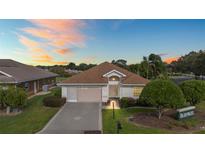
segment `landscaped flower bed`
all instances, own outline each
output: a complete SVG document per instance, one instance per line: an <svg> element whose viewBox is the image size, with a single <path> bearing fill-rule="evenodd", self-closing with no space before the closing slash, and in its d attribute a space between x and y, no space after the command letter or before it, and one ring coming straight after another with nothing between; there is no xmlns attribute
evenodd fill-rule
<svg viewBox="0 0 205 154"><path fill-rule="evenodd" d="M205 118L205 113L197 111L194 117L189 118L181 120L176 120L176 113L174 110L170 110L166 112L165 112L161 119L158 119L155 112L142 112L134 114L130 120L133 124L139 125L147 127L155 128L164 129L170 130L177 133L185 133L197 131L203 129L203 128L205 125L205 121L204 116Z"/></svg>

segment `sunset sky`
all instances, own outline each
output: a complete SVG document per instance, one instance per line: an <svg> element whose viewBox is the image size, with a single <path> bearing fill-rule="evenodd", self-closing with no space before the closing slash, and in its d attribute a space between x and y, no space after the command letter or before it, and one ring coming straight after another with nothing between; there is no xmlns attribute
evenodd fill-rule
<svg viewBox="0 0 205 154"><path fill-rule="evenodd" d="M193 50L205 49L205 20L0 20L0 59L13 59L27 64L36 65L43 65L66 64L70 62L74 62L78 64L82 62L89 63L99 63L112 60L122 58L127 60L129 64L133 63L137 63L141 61L143 56L147 56L151 53L159 54L163 59L169 62Z"/></svg>

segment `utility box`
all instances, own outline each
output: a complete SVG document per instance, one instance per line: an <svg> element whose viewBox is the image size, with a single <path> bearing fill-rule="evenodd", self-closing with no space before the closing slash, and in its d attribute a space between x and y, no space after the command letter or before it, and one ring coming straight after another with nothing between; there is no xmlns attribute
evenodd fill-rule
<svg viewBox="0 0 205 154"><path fill-rule="evenodd" d="M42 89L44 92L48 92L49 88L49 86L48 85L44 85L43 84Z"/></svg>
<svg viewBox="0 0 205 154"><path fill-rule="evenodd" d="M177 114L176 117L178 120L183 119L194 116L195 112L195 108L197 107L194 106L191 106L183 108L177 110Z"/></svg>

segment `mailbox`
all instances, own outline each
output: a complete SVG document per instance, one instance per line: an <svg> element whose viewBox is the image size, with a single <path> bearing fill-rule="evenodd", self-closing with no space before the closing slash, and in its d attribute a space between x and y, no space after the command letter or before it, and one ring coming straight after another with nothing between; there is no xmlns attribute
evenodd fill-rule
<svg viewBox="0 0 205 154"><path fill-rule="evenodd" d="M183 108L177 110L177 119L182 119L190 117L194 115L194 112L196 107L194 106L191 106Z"/></svg>

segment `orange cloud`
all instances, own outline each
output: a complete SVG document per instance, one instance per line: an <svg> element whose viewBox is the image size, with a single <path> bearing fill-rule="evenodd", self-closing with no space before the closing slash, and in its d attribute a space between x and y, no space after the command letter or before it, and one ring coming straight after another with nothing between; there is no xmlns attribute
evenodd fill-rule
<svg viewBox="0 0 205 154"><path fill-rule="evenodd" d="M38 27L32 28L24 28L23 31L33 36L40 38L45 39L49 42L48 44L53 46L60 47L66 46L73 45L77 46L82 45L85 40L85 36L81 33L79 32L79 28L83 27L84 23L82 21L78 20L44 20L41 19L37 20L28 20L32 23Z"/></svg>
<svg viewBox="0 0 205 154"><path fill-rule="evenodd" d="M33 52L42 53L46 51L42 48L38 47L34 48L29 49Z"/></svg>
<svg viewBox="0 0 205 154"><path fill-rule="evenodd" d="M73 53L70 49L66 48L64 49L59 49L55 50L55 52L63 55L66 54L73 54Z"/></svg>
<svg viewBox="0 0 205 154"><path fill-rule="evenodd" d="M36 37L38 37L46 39L52 39L56 36L54 35L49 31L44 29L30 28L26 28L24 29L23 30L23 31Z"/></svg>
<svg viewBox="0 0 205 154"><path fill-rule="evenodd" d="M71 31L69 32L74 31L78 30L76 28L84 27L85 25L85 23L80 20L75 20L59 19L36 19L34 20L28 20L31 22L35 25L38 25L36 26L46 28L48 29L59 32L66 31L66 32Z"/></svg>
<svg viewBox="0 0 205 154"><path fill-rule="evenodd" d="M28 38L24 36L20 35L19 37L19 41L25 46L28 48L30 48L33 47L31 48L39 46L39 43Z"/></svg>
<svg viewBox="0 0 205 154"><path fill-rule="evenodd" d="M173 63L171 62L176 61L180 58L178 57L171 57L164 59L164 63L165 62L168 64Z"/></svg>
<svg viewBox="0 0 205 154"><path fill-rule="evenodd" d="M36 55L32 56L34 62L41 63L46 64L44 63L55 65L64 65L68 63L69 62L63 61L54 61L52 56L51 58L51 56L47 54L42 54L44 55Z"/></svg>
<svg viewBox="0 0 205 154"><path fill-rule="evenodd" d="M32 58L33 58L40 61L49 61L53 60L53 58L47 54L43 54L41 55L33 55Z"/></svg>
<svg viewBox="0 0 205 154"><path fill-rule="evenodd" d="M33 24L33 26L31 27L26 27L22 29L21 30L30 37L26 37L27 36L19 36L19 41L27 48L30 53L31 51L33 61L41 63L58 64L64 64L68 63L62 59L66 59L65 55L68 56L73 54L75 53L70 50L70 47L77 46L75 47L80 47L84 46L85 36L80 32L80 28L84 28L85 24L82 20L43 20L41 19L37 20L27 20ZM49 55L49 52L54 52L61 56L62 61L54 61L55 57ZM28 38L31 37L35 37L38 41L34 41L33 39ZM41 55L38 54L41 53Z"/></svg>

